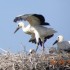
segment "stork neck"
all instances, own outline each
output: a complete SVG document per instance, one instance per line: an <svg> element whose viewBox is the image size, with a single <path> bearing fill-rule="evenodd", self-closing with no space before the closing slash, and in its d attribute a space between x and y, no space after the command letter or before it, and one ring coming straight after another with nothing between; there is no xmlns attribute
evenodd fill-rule
<svg viewBox="0 0 70 70"><path fill-rule="evenodd" d="M25 33L26 31L26 27L24 26L23 25L22 29Z"/></svg>
<svg viewBox="0 0 70 70"><path fill-rule="evenodd" d="M58 42L62 42L63 40L64 39L59 39Z"/></svg>

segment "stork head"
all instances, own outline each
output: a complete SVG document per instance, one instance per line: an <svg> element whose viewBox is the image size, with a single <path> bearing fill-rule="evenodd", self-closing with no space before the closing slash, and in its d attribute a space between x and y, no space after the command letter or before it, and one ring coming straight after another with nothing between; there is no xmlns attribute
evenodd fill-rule
<svg viewBox="0 0 70 70"><path fill-rule="evenodd" d="M19 29L24 27L24 23L23 22L19 22L18 25L18 27L16 29L14 33L16 33Z"/></svg>
<svg viewBox="0 0 70 70"><path fill-rule="evenodd" d="M60 35L58 37L58 42L62 42L63 41L63 37L64 36Z"/></svg>
<svg viewBox="0 0 70 70"><path fill-rule="evenodd" d="M63 37L64 36L60 35L56 38L58 39L52 44L54 45L58 42L62 42L63 41Z"/></svg>

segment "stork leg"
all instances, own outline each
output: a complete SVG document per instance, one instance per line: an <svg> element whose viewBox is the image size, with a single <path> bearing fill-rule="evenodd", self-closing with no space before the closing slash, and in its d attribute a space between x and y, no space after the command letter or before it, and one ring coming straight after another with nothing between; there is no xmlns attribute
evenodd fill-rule
<svg viewBox="0 0 70 70"><path fill-rule="evenodd" d="M45 51L45 49L44 42L42 42L43 51Z"/></svg>
<svg viewBox="0 0 70 70"><path fill-rule="evenodd" d="M36 52L38 49L39 44L37 42L36 47Z"/></svg>

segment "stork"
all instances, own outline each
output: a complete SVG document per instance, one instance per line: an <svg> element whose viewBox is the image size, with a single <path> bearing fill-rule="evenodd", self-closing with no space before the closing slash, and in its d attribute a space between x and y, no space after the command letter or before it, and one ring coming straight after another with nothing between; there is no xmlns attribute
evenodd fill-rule
<svg viewBox="0 0 70 70"><path fill-rule="evenodd" d="M22 16L18 16L14 19L14 23L15 22L25 19L23 20L27 20L28 22L35 24L33 25L51 25L47 22L45 22L45 19L43 15L37 14L26 14ZM26 32L22 29L25 33L29 34L33 37L29 40L29 42L36 43L36 40L34 36L34 32L33 34L30 28L30 25L29 25L26 27L24 25L24 23L22 22L21 21L18 25L20 25L20 23L21 23L22 26L22 24L23 23L24 28L26 28L25 31L26 29ZM14 32L15 34L19 28ZM46 39L46 37L44 41L45 43ZM49 39L51 36L48 36ZM23 18L23 16L24 16L24 17ZM28 17L28 20L27 19ZM31 20L32 20L32 21L31 22ZM41 46L41 43L40 44Z"/></svg>
<svg viewBox="0 0 70 70"><path fill-rule="evenodd" d="M58 32L52 29L54 28L48 28L41 25L49 25L49 23L47 23L46 24L45 19L42 15L38 14L24 14L26 15L22 15L15 18L14 21L15 22L25 20L23 21L28 21L30 26L30 29L34 35L34 36L36 40L36 47L37 45L36 51L37 51L39 44L43 47L43 52L44 50L45 46L44 48L44 43L47 39L51 38L54 34L54 33ZM20 27L15 31L16 32ZM21 24L20 23L20 25L21 25Z"/></svg>
<svg viewBox="0 0 70 70"><path fill-rule="evenodd" d="M57 42L57 44L59 51L64 52L62 51L70 52L70 41L63 41L64 37L61 35L60 34L57 38L57 39L53 44L54 46Z"/></svg>

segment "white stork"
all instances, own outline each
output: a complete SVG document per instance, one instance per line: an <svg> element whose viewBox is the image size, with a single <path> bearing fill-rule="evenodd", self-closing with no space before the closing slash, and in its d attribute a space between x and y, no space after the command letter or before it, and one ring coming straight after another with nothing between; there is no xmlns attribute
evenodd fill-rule
<svg viewBox="0 0 70 70"><path fill-rule="evenodd" d="M27 20L29 22L30 20L27 20L27 18L32 20L32 21L31 23L33 23L34 25L50 25L48 22L45 22L45 19L43 15L40 15L40 14L26 14L26 15L24 15L24 17L23 16L19 16L14 19L14 22L17 22L17 21L23 20L23 18L24 18L24 20ZM30 34L33 37L29 40L29 42L36 43L36 39L35 40L34 33L31 31L31 29L30 29L30 25L28 25L26 28L23 22L19 22L18 26L23 26L22 30L24 31L25 33ZM16 33L19 28L16 29L16 31L14 33ZM46 42L46 39L45 39ZM33 22L33 21L35 21ZM35 23L34 22L35 22ZM23 23L23 24L22 24Z"/></svg>
<svg viewBox="0 0 70 70"><path fill-rule="evenodd" d="M55 33L56 33L55 29L54 31L53 28L48 28L41 25L49 25L49 23L45 22L45 18L41 15L37 14L24 14L26 15L22 15L15 18L14 21L15 22L25 20L23 21L28 21L30 25L29 24L30 28L29 26L30 30L30 32L35 35L32 35L35 37L37 46L36 51L37 51L39 44L43 47L43 51L44 49L44 43L47 39L51 38L54 34ZM24 29L23 28L23 25L20 23L18 26L17 30L15 32L20 28ZM26 29L26 31L27 31L27 30Z"/></svg>
<svg viewBox="0 0 70 70"><path fill-rule="evenodd" d="M62 51L70 52L70 41L63 41L63 37L64 36L60 35L56 38L58 39L53 43L54 46L57 42L57 44L59 51L64 52Z"/></svg>

